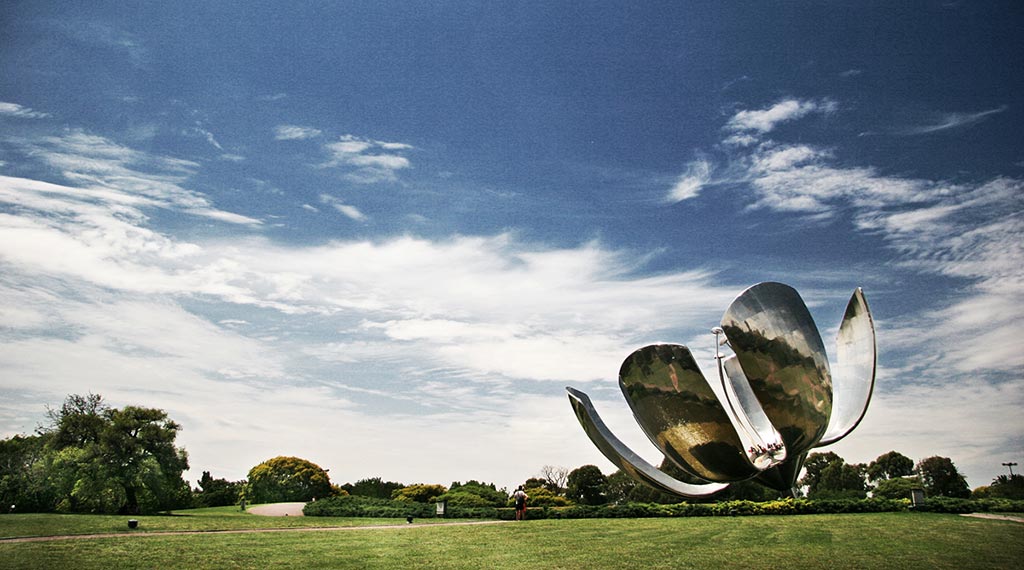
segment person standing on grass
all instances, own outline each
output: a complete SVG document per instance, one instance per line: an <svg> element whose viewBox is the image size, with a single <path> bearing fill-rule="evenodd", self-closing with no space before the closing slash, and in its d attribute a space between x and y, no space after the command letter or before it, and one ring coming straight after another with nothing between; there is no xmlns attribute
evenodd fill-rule
<svg viewBox="0 0 1024 570"><path fill-rule="evenodd" d="M516 520L525 520L526 512L526 503L528 496L525 492L524 488L521 484L514 493L513 496L515 506Z"/></svg>

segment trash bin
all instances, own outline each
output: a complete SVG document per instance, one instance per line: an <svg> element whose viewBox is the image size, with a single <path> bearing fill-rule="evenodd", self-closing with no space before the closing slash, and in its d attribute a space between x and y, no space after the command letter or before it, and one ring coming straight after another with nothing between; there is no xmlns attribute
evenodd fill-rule
<svg viewBox="0 0 1024 570"><path fill-rule="evenodd" d="M135 519L129 519L128 522L128 528L131 529L135 529L138 527L138 523L139 521Z"/></svg>

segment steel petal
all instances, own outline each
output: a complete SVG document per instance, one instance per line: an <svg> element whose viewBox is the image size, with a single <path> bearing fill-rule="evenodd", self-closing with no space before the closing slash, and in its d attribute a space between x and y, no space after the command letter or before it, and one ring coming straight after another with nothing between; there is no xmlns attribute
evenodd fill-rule
<svg viewBox="0 0 1024 570"><path fill-rule="evenodd" d="M821 337L806 306L795 289L781 283L765 282L747 289L730 305L722 319L722 327L743 371L766 414L783 438L789 455L796 457L816 445L826 430L832 409L832 384L827 357Z"/></svg>
<svg viewBox="0 0 1024 570"><path fill-rule="evenodd" d="M862 289L857 288L849 301L837 338L837 356L832 376L834 393L832 412L827 431L818 444L819 447L837 442L851 432L860 422L866 412L873 390L876 368L876 340L873 320Z"/></svg>
<svg viewBox="0 0 1024 570"><path fill-rule="evenodd" d="M700 497L709 495L724 489L728 485L719 483L693 484L681 482L671 477L644 460L621 442L607 427L602 420L586 394L567 386L568 397L575 413L586 433L606 458L633 478L657 490L685 497Z"/></svg>
<svg viewBox="0 0 1024 570"><path fill-rule="evenodd" d="M760 472L749 460L745 452L748 446L739 436L730 417L700 370L688 349L680 345L653 345L639 349L626 358L620 370L620 387L639 424L654 444L671 460L686 472L708 481L733 482L748 479Z"/></svg>

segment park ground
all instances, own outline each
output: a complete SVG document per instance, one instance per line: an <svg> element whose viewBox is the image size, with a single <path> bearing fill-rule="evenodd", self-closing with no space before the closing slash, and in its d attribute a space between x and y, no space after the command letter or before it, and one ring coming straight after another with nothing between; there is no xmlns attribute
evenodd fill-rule
<svg viewBox="0 0 1024 570"><path fill-rule="evenodd" d="M166 516L138 517L138 528L128 533L126 517L91 515L7 515L0 517L0 559L4 568L158 568L162 570L220 568L452 568L551 568L562 569L605 568L923 568L1017 568L1024 557L1024 517L1010 514L1011 520L928 513L903 513L689 518L546 520L518 522L473 521L452 526L442 519L423 519L409 523L401 519L355 519L288 516L261 516L231 507L178 512ZM37 537L33 542L15 542L14 538ZM75 538L51 539L74 534Z"/></svg>

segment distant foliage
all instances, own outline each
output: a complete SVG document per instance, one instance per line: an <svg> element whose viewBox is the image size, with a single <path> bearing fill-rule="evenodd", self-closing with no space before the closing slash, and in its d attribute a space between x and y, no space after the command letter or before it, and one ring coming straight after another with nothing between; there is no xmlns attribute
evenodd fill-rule
<svg viewBox="0 0 1024 570"><path fill-rule="evenodd" d="M914 489L923 489L922 483L917 477L910 478L896 477L898 478L883 479L876 485L872 491L872 496L877 497L891 499L907 499L911 497L911 491Z"/></svg>
<svg viewBox="0 0 1024 570"><path fill-rule="evenodd" d="M493 483L483 483L472 480L464 484L454 481L447 492L437 497L434 501L447 501L449 506L474 507L498 507L505 506L508 501L508 493L503 489L499 491Z"/></svg>
<svg viewBox="0 0 1024 570"><path fill-rule="evenodd" d="M527 504L531 507L557 507L570 506L574 503L565 497L557 495L547 488L539 487L528 487L524 489L529 498ZM512 506L512 500L510 499L506 502L506 506Z"/></svg>
<svg viewBox="0 0 1024 570"><path fill-rule="evenodd" d="M1013 476L1001 475L995 478L991 485L980 487L972 492L971 498L997 498L1019 500L1024 500L1024 476L1015 473Z"/></svg>
<svg viewBox="0 0 1024 570"><path fill-rule="evenodd" d="M399 501L423 503L432 503L436 501L438 497L446 493L448 489L442 485L434 484L415 484L404 487L393 492L391 498Z"/></svg>
<svg viewBox="0 0 1024 570"><path fill-rule="evenodd" d="M118 409L107 406L100 395L69 395L59 409L46 411L51 423L34 436L16 436L0 442L0 493L4 505L14 505L14 511L45 511L139 514L186 506L191 502L191 491L181 475L188 468L187 453L173 444L180 426L169 418L163 410L131 406Z"/></svg>
<svg viewBox="0 0 1024 570"><path fill-rule="evenodd" d="M279 456L263 462L251 469L248 475L247 499L253 503L292 502L304 502L317 498L330 497L333 492L327 473L319 466L307 460L295 457Z"/></svg>
<svg viewBox="0 0 1024 570"><path fill-rule="evenodd" d="M933 456L925 459L918 463L917 470L921 478L924 489L928 497L937 497L968 498L971 493L966 481L957 469L951 459L945 457Z"/></svg>
<svg viewBox="0 0 1024 570"><path fill-rule="evenodd" d="M246 481L238 481L232 482L222 478L218 479L213 478L208 471L203 471L201 479L197 481L200 489L193 493L194 505L198 507L205 507L228 506L238 504L246 485Z"/></svg>
<svg viewBox="0 0 1024 570"><path fill-rule="evenodd" d="M403 483L394 482L390 481L386 482L379 477L360 479L353 484L342 485L339 487L350 495L370 497L385 499L390 499L393 492L404 487Z"/></svg>
<svg viewBox="0 0 1024 570"><path fill-rule="evenodd" d="M866 472L869 480L873 482L908 476L912 475L914 470L914 464L913 460L896 451L890 451L878 457L868 465Z"/></svg>
<svg viewBox="0 0 1024 570"><path fill-rule="evenodd" d="M567 496L577 503L587 505L599 505L608 501L605 491L607 483L607 478L595 465L585 465L570 472L567 479Z"/></svg>
<svg viewBox="0 0 1024 570"><path fill-rule="evenodd" d="M811 453L805 463L805 476L800 480L800 484L808 487L807 497L813 499L857 499L866 497L866 466L862 464L851 465L844 462L843 458L833 452Z"/></svg>

